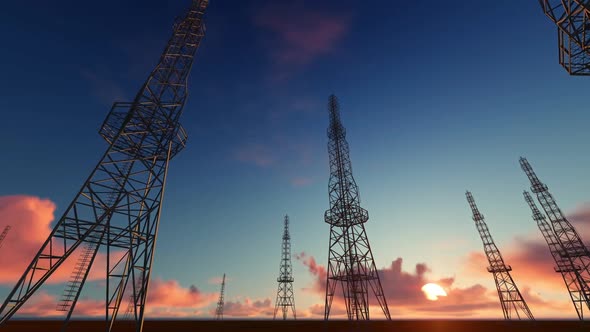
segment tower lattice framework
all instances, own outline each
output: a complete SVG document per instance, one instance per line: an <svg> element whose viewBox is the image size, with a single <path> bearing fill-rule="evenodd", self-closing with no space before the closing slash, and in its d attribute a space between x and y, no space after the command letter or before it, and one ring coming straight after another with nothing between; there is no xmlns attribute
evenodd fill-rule
<svg viewBox="0 0 590 332"><path fill-rule="evenodd" d="M110 144L97 165L56 224L54 228L0 308L0 323L6 322L72 254L82 244L86 245L89 263L85 265L80 275L86 275L99 251L106 261L106 292L105 317L108 331L112 330L124 293L129 292L133 295L133 314L136 332L143 329L145 304L151 272L169 161L185 147L186 134L179 121L187 96L187 79L192 66L195 53L204 35L203 16L209 0L193 0L187 12L175 22L173 33L155 68L148 77L132 102L118 102L114 104L98 133ZM75 285L71 293L65 327L76 304L77 298L85 280L84 276Z"/></svg>
<svg viewBox="0 0 590 332"><path fill-rule="evenodd" d="M590 0L539 0L544 12L553 22L557 26L559 63L565 68L570 75L590 75Z"/></svg>
<svg viewBox="0 0 590 332"><path fill-rule="evenodd" d="M216 320L223 320L224 310L224 299L225 287L226 275L224 272L223 276L220 291L220 295L217 303L216 312Z"/></svg>
<svg viewBox="0 0 590 332"><path fill-rule="evenodd" d="M510 276L511 267L505 264L500 252L493 240L483 216L479 211L474 199L471 193L467 190L466 197L471 209L476 226L483 243L484 251L490 265L486 270L493 274L505 320L510 320L514 318L523 319L527 318L533 320L534 318L511 275Z"/></svg>
<svg viewBox="0 0 590 332"><path fill-rule="evenodd" d="M329 318L331 308L338 283L341 286L349 320L369 320L369 289L376 298L386 318L391 319L387 304L364 225L368 220L368 211L360 207L360 199L358 187L353 177L348 144L346 140L346 132L341 122L339 106L336 96L331 95L328 103L330 122L327 132L329 140L328 147L330 163L329 197L330 209L325 212L325 222L330 224L330 236L325 307L325 319Z"/></svg>
<svg viewBox="0 0 590 332"><path fill-rule="evenodd" d="M279 308L282 312L283 320L287 319L288 312L290 307L294 319L296 319L296 313L294 297L293 284L294 280L292 272L291 253L291 241L289 230L289 219L288 215L285 215L284 222L284 230L282 238L282 250L280 268L280 273L277 279L278 285L277 295L275 305L274 315L273 319L276 319Z"/></svg>
<svg viewBox="0 0 590 332"><path fill-rule="evenodd" d="M580 320L584 320L584 307L589 306L582 290L586 285L579 274L579 269L565 253L553 230L543 214L539 211L530 193L524 191L523 193L525 200L528 204L533 214L533 218L537 223L538 227L547 243L553 258L556 264L555 271L561 274L577 314Z"/></svg>
<svg viewBox="0 0 590 332"><path fill-rule="evenodd" d="M565 260L570 261L579 277L575 278L579 283L578 287L583 294L583 299L586 303L585 305L590 309L590 252L573 226L567 219L548 190L548 187L540 181L527 159L521 157L519 161L522 168L531 183L531 191L536 194L538 200L550 221L553 231L563 250L560 255Z"/></svg>

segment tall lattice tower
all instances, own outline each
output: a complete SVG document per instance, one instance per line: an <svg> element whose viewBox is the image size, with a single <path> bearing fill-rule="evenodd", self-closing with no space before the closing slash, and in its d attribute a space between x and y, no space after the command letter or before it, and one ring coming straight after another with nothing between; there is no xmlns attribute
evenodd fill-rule
<svg viewBox="0 0 590 332"><path fill-rule="evenodd" d="M570 75L590 75L590 0L539 0L544 12L553 22L557 26L559 63L565 68Z"/></svg>
<svg viewBox="0 0 590 332"><path fill-rule="evenodd" d="M293 283L294 279L292 274L291 253L291 245L289 229L289 219L288 215L285 215L284 220L284 230L282 238L282 251L279 277L277 278L278 286L275 308L273 320L275 319L280 308L282 310L283 320L287 320L287 315L290 307L294 319L296 319L296 314L294 298Z"/></svg>
<svg viewBox="0 0 590 332"><path fill-rule="evenodd" d="M217 303L216 312L216 319L219 320L223 320L224 304L224 300L225 284L226 276L224 272L223 276L221 286L219 299Z"/></svg>
<svg viewBox="0 0 590 332"><path fill-rule="evenodd" d="M375 296L387 319L391 319L389 311L364 225L368 220L368 211L360 207L360 198L357 185L353 177L348 144L346 140L346 132L341 122L338 102L336 96L330 95L328 104L330 121L327 133L329 139L328 148L330 160L330 168L329 193L330 209L325 212L325 222L330 224L330 237L325 308L325 319L328 319L337 284L341 284L349 320L369 320L369 287Z"/></svg>
<svg viewBox="0 0 590 332"><path fill-rule="evenodd" d="M533 214L533 218L537 223L538 227L547 243L551 254L556 264L555 271L561 274L574 306L577 314L580 320L584 320L584 306L589 307L590 304L584 295L583 289L589 287L583 281L578 273L579 269L566 254L549 223L546 220L545 215L540 212L530 194L526 191L523 192L525 200L528 204Z"/></svg>
<svg viewBox="0 0 590 332"><path fill-rule="evenodd" d="M179 121L187 96L187 80L192 66L195 53L205 33L203 18L209 0L192 0L192 4L185 14L176 21L173 33L156 66L138 92L133 102L115 103L99 131L109 146L97 165L56 224L53 230L0 308L0 323L6 322L81 244L91 249L84 250L83 254L89 253L86 259L79 279L73 287L66 324L74 307L88 271L101 246L106 257L106 295L105 316L107 323L107 330L111 330L118 314L121 301L126 291L132 293L134 301L133 307L136 331L142 331L145 305L152 266L169 161L185 147L186 135Z"/></svg>
<svg viewBox="0 0 590 332"><path fill-rule="evenodd" d="M521 157L519 161L522 169L526 174L531 184L531 191L536 194L538 200L549 219L554 233L563 250L560 255L565 260L570 261L575 268L579 277L575 279L579 282L578 288L583 292L583 298L590 309L590 252L575 229L565 216L558 206L555 200L548 190L547 186L541 182L526 159Z"/></svg>
<svg viewBox="0 0 590 332"><path fill-rule="evenodd" d="M467 190L466 197L472 211L475 223L483 243L484 251L490 265L486 270L493 274L505 320L510 320L514 318L520 319L527 318L533 320L534 318L520 292L510 273L512 269L510 266L505 264L500 252L493 240L483 216L478 209L471 193Z"/></svg>

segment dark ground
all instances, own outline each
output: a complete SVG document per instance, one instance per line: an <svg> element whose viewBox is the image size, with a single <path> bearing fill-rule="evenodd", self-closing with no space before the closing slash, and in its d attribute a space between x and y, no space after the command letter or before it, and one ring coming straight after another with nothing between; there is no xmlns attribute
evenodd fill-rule
<svg viewBox="0 0 590 332"><path fill-rule="evenodd" d="M341 331L360 331L431 332L519 332L524 331L539 332L546 331L567 332L590 331L590 322L570 321L511 321L451 320L412 320L376 321L356 323L345 321L332 321L326 322L319 320L282 321L260 320L236 320L214 321L201 320L197 321L181 320L150 320L145 322L143 332L190 331L197 331L201 332L213 331L217 332L232 331L300 331L308 332ZM19 320L13 320L0 327L0 332L45 332L60 331L63 321ZM72 321L67 331L96 332L105 332L105 321L89 321ZM113 332L134 331L131 322L120 322L114 327Z"/></svg>

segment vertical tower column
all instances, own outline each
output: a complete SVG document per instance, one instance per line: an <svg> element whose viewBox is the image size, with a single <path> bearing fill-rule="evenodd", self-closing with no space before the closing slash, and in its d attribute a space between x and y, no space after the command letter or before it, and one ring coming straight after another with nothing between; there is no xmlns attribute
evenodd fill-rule
<svg viewBox="0 0 590 332"><path fill-rule="evenodd" d="M509 272L513 269L508 265L506 265L499 250L493 240L483 216L478 209L471 193L467 190L466 197L472 211L475 224L483 243L484 251L490 265L486 270L493 274L498 294L505 319L510 320L514 318L520 319L527 318L533 320L534 318L520 292Z"/></svg>
<svg viewBox="0 0 590 332"><path fill-rule="evenodd" d="M330 166L329 194L330 208L325 213L324 219L330 226L329 259L328 258L325 310L324 318L328 320L337 285L341 285L343 292L343 296L349 320L369 320L369 288L377 300L386 318L391 319L387 304L364 225L368 220L368 212L360 206L360 198L357 184L353 178L346 133L340 119L339 106L336 96L330 95L328 104L330 120L328 129Z"/></svg>

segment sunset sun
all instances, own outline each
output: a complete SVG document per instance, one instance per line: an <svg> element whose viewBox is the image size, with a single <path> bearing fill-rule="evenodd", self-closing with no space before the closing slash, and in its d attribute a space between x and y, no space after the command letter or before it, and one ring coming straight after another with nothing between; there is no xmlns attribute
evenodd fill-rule
<svg viewBox="0 0 590 332"><path fill-rule="evenodd" d="M422 291L425 295L428 300L434 301L438 300L439 295L440 296L447 296L447 294L444 289L440 286L436 284L432 283L429 283L424 285L421 289Z"/></svg>

